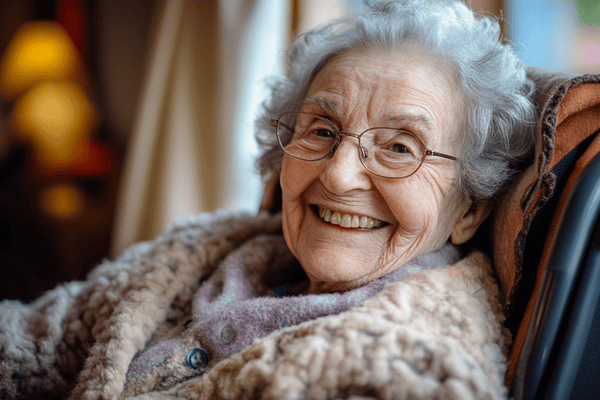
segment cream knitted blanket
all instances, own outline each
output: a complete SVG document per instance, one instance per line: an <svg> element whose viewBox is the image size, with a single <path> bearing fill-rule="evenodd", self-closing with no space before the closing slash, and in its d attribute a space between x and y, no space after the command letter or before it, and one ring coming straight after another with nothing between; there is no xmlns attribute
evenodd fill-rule
<svg viewBox="0 0 600 400"><path fill-rule="evenodd" d="M400 282L388 285L383 291L350 310L334 316L324 317L275 332L219 363L203 375L193 375L182 365L175 368L159 390L135 398L139 399L246 398L286 399L380 398L401 399L500 399L508 397L503 382L509 337L502 327L503 316L489 261L476 251L455 265L420 272ZM280 219L264 214L254 217L223 213L216 213L195 218L173 227L156 241L136 246L114 262L108 262L96 269L85 282L69 283L48 293L29 306L14 302L0 302L0 398L39 398L122 399L127 369L136 353L142 350L163 322L177 313L190 313L186 307L200 283L226 254L254 236L280 231Z"/></svg>

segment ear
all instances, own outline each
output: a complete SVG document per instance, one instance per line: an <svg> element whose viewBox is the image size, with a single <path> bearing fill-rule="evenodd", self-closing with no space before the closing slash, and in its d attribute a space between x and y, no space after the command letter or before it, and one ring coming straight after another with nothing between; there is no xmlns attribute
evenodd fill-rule
<svg viewBox="0 0 600 400"><path fill-rule="evenodd" d="M481 201L477 202L472 202L470 206L457 221L450 236L451 242L456 245L463 244L473 237L479 226L486 220L493 208L493 203L486 201Z"/></svg>

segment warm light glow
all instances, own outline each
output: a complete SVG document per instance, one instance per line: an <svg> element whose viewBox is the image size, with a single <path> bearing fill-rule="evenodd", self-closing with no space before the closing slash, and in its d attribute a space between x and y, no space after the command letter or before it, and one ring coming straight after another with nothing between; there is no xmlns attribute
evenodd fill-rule
<svg viewBox="0 0 600 400"><path fill-rule="evenodd" d="M40 200L43 211L50 216L56 218L72 218L78 216L84 208L84 197L80 189L71 184L56 184L47 188L41 193Z"/></svg>
<svg viewBox="0 0 600 400"><path fill-rule="evenodd" d="M23 95L17 99L12 115L12 122L15 129L21 136L33 142L43 159L52 163L63 163L73 156L77 149L77 145L80 141L89 137L93 130L96 118L96 112L91 102L78 84L70 81L46 82L36 85Z"/></svg>
<svg viewBox="0 0 600 400"><path fill-rule="evenodd" d="M14 98L36 83L42 80L62 80L74 76L76 68L76 51L73 43L64 29L60 24L53 22L29 22L21 26L9 43L4 54L0 60L0 94L5 98L10 99Z"/></svg>

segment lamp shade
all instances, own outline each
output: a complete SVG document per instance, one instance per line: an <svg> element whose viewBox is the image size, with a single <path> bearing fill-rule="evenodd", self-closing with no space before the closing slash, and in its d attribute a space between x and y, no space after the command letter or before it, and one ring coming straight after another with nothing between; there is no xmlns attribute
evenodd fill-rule
<svg viewBox="0 0 600 400"><path fill-rule="evenodd" d="M37 84L16 100L12 113L12 123L15 130L21 137L34 144L37 150L46 161L53 163L64 163L74 156L79 142L90 137L94 129L97 119L97 114L92 103L79 85L69 80L65 81L45 82Z"/></svg>
<svg viewBox="0 0 600 400"><path fill-rule="evenodd" d="M0 94L4 99L11 100L18 96L30 87L42 80L61 80L74 77L76 73L77 53L74 45L68 34L62 26L55 22L46 21L40 22L26 22L17 31L9 43L0 61Z"/></svg>

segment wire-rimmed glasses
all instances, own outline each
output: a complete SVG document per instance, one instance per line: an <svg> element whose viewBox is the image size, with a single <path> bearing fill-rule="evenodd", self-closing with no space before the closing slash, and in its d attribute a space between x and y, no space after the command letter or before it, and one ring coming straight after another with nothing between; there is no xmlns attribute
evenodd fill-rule
<svg viewBox="0 0 600 400"><path fill-rule="evenodd" d="M293 157L307 161L317 161L329 156L333 156L342 139L342 135L358 139L358 146L359 158L363 166L370 172L375 175L388 178L405 178L415 173L423 163L426 156L435 156L457 161L456 157L426 149L421 138L405 130L386 127L378 127L370 128L359 134L340 131L333 122L321 116L299 111L292 111L283 114L279 119L271 119L270 124L275 127L279 144L285 153Z"/></svg>

